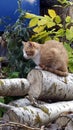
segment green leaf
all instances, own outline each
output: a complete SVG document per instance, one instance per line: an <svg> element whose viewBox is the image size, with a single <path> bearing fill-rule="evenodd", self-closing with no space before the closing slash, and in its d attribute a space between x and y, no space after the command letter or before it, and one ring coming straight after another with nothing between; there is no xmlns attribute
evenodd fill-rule
<svg viewBox="0 0 73 130"><path fill-rule="evenodd" d="M60 16L57 15L55 18L55 22L58 24L61 23L61 19Z"/></svg>
<svg viewBox="0 0 73 130"><path fill-rule="evenodd" d="M68 24L69 23L71 22L71 17L69 16L67 16L65 20Z"/></svg>
<svg viewBox="0 0 73 130"><path fill-rule="evenodd" d="M46 39L46 38L50 37L48 36L50 32L47 32L46 30L41 32L40 32L37 34L33 35L31 39L30 40L38 42L39 41L41 42L39 43L44 43Z"/></svg>
<svg viewBox="0 0 73 130"><path fill-rule="evenodd" d="M56 33L57 36L60 37L64 36L65 34L65 33L64 29L59 29Z"/></svg>
<svg viewBox="0 0 73 130"><path fill-rule="evenodd" d="M53 39L54 40L59 41L59 39L56 35Z"/></svg>
<svg viewBox="0 0 73 130"><path fill-rule="evenodd" d="M67 0L58 0L58 2L60 2L62 4L66 4L67 2Z"/></svg>
<svg viewBox="0 0 73 130"><path fill-rule="evenodd" d="M66 29L66 39L68 40L72 40L73 38L73 27L69 28L71 29Z"/></svg>
<svg viewBox="0 0 73 130"><path fill-rule="evenodd" d="M58 26L62 28L63 26L63 24L57 24Z"/></svg>
<svg viewBox="0 0 73 130"><path fill-rule="evenodd" d="M33 29L34 32L38 33L44 30L45 26L46 25L42 26L38 26Z"/></svg>
<svg viewBox="0 0 73 130"><path fill-rule="evenodd" d="M0 109L0 117L2 117L5 111L5 109L1 108ZM4 103L4 97L1 97L0 100L0 102Z"/></svg>
<svg viewBox="0 0 73 130"><path fill-rule="evenodd" d="M67 50L68 54L69 62L68 64L69 72L73 73L73 50L70 46L69 44L65 43L64 45Z"/></svg>
<svg viewBox="0 0 73 130"><path fill-rule="evenodd" d="M57 14L56 14L55 10L51 9L48 9L48 13L51 18L54 19L55 18Z"/></svg>
<svg viewBox="0 0 73 130"><path fill-rule="evenodd" d="M47 25L48 28L50 28L56 25L55 22L48 22Z"/></svg>
<svg viewBox="0 0 73 130"><path fill-rule="evenodd" d="M73 2L66 0L58 0L59 3L63 5L62 6L64 5L64 7L68 6L73 5Z"/></svg>
<svg viewBox="0 0 73 130"><path fill-rule="evenodd" d="M45 38L45 41L51 40L53 39L49 36Z"/></svg>
<svg viewBox="0 0 73 130"><path fill-rule="evenodd" d="M14 73L10 73L9 78L18 78L19 76L19 72L12 72Z"/></svg>

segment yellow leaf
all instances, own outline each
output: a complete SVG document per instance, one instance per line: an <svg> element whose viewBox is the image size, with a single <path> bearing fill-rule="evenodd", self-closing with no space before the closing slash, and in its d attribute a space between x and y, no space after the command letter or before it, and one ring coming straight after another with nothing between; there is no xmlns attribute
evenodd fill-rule
<svg viewBox="0 0 73 130"><path fill-rule="evenodd" d="M44 15L45 20L48 22L49 20L49 22L53 21L48 15Z"/></svg>
<svg viewBox="0 0 73 130"><path fill-rule="evenodd" d="M38 22L38 18L34 17L36 18L32 18L30 21L29 26L30 27L36 26Z"/></svg>
<svg viewBox="0 0 73 130"><path fill-rule="evenodd" d="M45 25L47 23L46 19L42 18L44 19L39 20L38 22L38 26L43 25Z"/></svg>
<svg viewBox="0 0 73 130"><path fill-rule="evenodd" d="M50 28L56 25L55 24L54 22L48 22L47 25L48 28Z"/></svg>
<svg viewBox="0 0 73 130"><path fill-rule="evenodd" d="M48 13L53 20L56 16L57 15L55 11L51 9L50 10L49 8Z"/></svg>
<svg viewBox="0 0 73 130"><path fill-rule="evenodd" d="M34 28L33 31L37 33L38 33L44 30L45 26L46 25L42 26L39 26Z"/></svg>
<svg viewBox="0 0 73 130"><path fill-rule="evenodd" d="M36 15L31 13L25 13L24 17L30 19L34 17L36 17Z"/></svg>

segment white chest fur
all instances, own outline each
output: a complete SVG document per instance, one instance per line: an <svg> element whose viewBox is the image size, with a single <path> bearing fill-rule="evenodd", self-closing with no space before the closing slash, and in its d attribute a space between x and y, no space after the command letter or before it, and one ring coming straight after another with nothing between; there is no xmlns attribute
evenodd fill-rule
<svg viewBox="0 0 73 130"><path fill-rule="evenodd" d="M37 66L38 65L40 64L40 54L38 54L33 58L33 60Z"/></svg>

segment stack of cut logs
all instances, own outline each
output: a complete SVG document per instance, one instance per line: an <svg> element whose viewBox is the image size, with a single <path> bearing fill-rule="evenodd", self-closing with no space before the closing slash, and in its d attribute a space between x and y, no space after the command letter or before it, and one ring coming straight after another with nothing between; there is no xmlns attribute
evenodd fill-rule
<svg viewBox="0 0 73 130"><path fill-rule="evenodd" d="M6 104L0 103L0 107L3 108L4 108L8 111L4 114L3 119L6 120L12 121L14 122L18 122L24 124L30 125L32 127L39 127L47 124L57 119L63 114L67 115L68 113L69 115L73 113L73 74L71 74L69 73L67 77L61 77L49 72L40 70L32 69L34 70L30 71L27 77L27 79L22 78L12 79L0 79L0 96L25 96L23 97L25 98L14 101L7 105ZM63 123L65 122L62 119ZM30 98L31 97L33 98Z"/></svg>

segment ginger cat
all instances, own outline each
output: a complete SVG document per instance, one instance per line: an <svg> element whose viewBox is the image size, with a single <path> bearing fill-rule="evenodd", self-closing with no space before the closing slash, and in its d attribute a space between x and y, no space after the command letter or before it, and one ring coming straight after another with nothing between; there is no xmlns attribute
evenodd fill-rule
<svg viewBox="0 0 73 130"><path fill-rule="evenodd" d="M41 69L49 71L56 74L60 76L66 76L68 75L68 71L67 67L68 63L68 56L66 51L62 43L54 40L50 40L50 41L45 42L45 44L40 44L35 42L27 41L29 42L24 42L23 40L22 44L23 42L23 54L26 59L32 59L38 67L36 68L41 68Z"/></svg>

